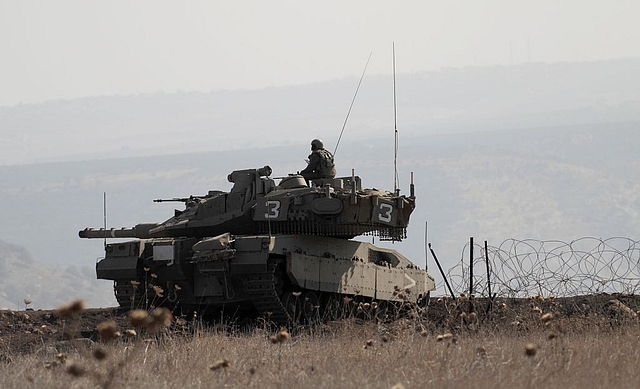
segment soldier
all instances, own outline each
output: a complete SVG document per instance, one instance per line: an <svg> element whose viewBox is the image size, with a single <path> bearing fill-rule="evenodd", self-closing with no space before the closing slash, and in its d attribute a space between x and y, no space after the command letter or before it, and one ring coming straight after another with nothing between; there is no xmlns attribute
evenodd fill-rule
<svg viewBox="0 0 640 389"><path fill-rule="evenodd" d="M335 178L336 172L333 155L328 151L324 149L322 140L314 139L311 143L311 147L312 153L309 155L308 166L303 170L300 173L307 181L324 178Z"/></svg>

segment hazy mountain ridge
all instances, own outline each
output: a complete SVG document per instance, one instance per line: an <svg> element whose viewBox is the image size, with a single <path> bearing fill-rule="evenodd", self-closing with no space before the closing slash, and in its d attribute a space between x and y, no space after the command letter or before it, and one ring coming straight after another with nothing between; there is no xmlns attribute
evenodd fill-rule
<svg viewBox="0 0 640 389"><path fill-rule="evenodd" d="M321 134L337 139L358 80L350 78L328 82L287 87L246 90L94 97L0 108L0 165L74 159L107 158L268 147L302 142ZM532 63L519 65L454 69L412 74L397 74L397 91L399 126L405 134L414 134L524 128L640 120L640 59L546 64ZM393 112L392 77L369 76L364 79L349 120L348 130L353 135L378 137L393 129ZM81 139L82 148L76 147Z"/></svg>
<svg viewBox="0 0 640 389"><path fill-rule="evenodd" d="M49 309L60 305L74 298L82 298L91 306L113 306L115 302L110 293L112 289L110 282L95 280L94 270L88 266L68 266L64 267L52 266L33 259L32 255L22 246L11 244L0 240L0 309L26 309L25 299L31 301L30 308L39 309Z"/></svg>

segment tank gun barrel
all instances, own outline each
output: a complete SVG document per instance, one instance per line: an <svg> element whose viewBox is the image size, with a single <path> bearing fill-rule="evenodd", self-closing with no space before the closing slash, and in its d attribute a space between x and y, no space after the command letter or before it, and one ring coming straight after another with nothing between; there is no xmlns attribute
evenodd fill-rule
<svg viewBox="0 0 640 389"><path fill-rule="evenodd" d="M112 228L108 229L102 228L87 228L79 231L79 237L82 238L93 239L116 238L136 238L145 239L158 236L153 236L148 232L152 229L158 226L158 223L142 223L130 228Z"/></svg>
<svg viewBox="0 0 640 389"><path fill-rule="evenodd" d="M163 199L155 199L152 201L158 203L167 202L186 202L184 203L198 199L203 199L207 197L205 196L190 196L188 197L179 198Z"/></svg>

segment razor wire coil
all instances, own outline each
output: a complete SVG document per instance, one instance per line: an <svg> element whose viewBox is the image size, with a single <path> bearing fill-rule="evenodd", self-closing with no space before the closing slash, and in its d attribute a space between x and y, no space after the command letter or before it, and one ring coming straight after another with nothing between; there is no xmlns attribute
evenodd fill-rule
<svg viewBox="0 0 640 389"><path fill-rule="evenodd" d="M640 241L622 237L614 237L606 239L591 237L584 237L570 242L555 240L525 240L507 239L498 246L488 246L486 253L484 246L474 244L473 267L473 291L469 290L470 284L469 243L465 244L460 262L449 270L446 275L455 293L472 293L479 297L488 297L488 287L486 267L487 257L489 264L489 278L492 294L499 297L528 297L534 295L564 297L603 293L614 293L635 294L640 292ZM443 287L443 281L439 281L437 288Z"/></svg>

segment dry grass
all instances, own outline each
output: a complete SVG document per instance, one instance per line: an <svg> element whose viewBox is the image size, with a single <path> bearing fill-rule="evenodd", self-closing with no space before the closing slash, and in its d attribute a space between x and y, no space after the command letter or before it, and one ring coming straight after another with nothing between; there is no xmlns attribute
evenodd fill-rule
<svg viewBox="0 0 640 389"><path fill-rule="evenodd" d="M508 309L491 317L462 315L457 307L450 308L450 322L445 329L419 319L400 319L390 323L380 324L349 319L289 332L258 328L245 332L226 328L216 329L195 325L183 333L164 329L154 336L143 329L129 338L125 336L60 354L52 350L26 355L18 355L0 365L3 388L123 388L194 388L227 387L283 388L391 388L395 386L407 388L429 387L572 388L599 387L640 388L640 377L636 372L640 357L637 344L640 330L637 320L613 320L606 316L564 317L559 313L550 314L544 305L533 303L526 316L520 313L516 320L508 315ZM103 328L109 334L117 329L105 324Z"/></svg>

